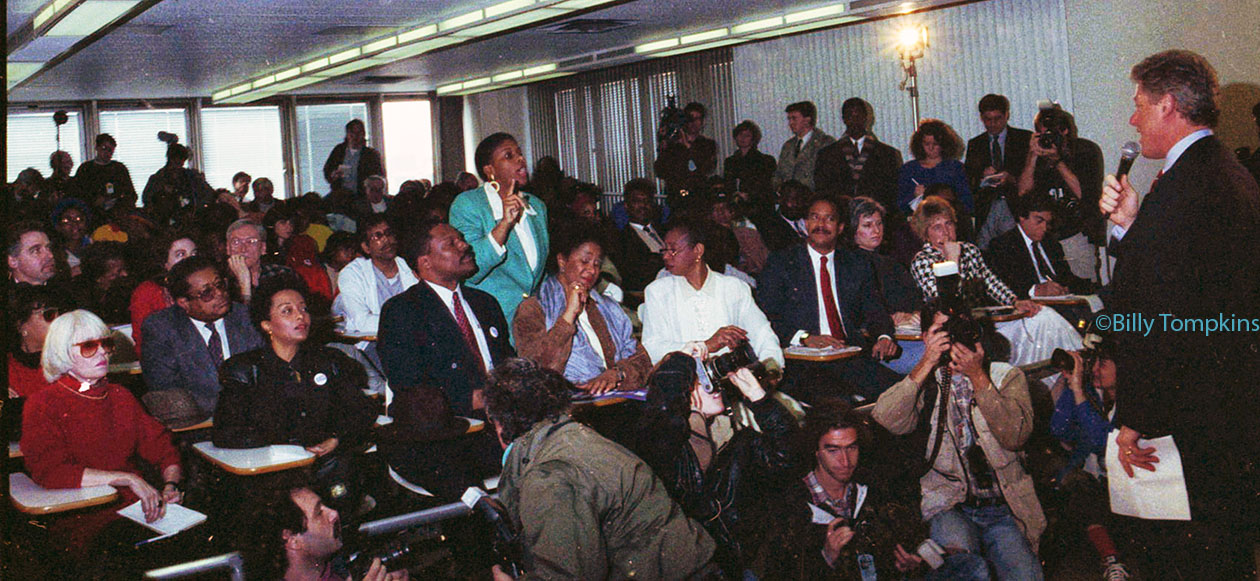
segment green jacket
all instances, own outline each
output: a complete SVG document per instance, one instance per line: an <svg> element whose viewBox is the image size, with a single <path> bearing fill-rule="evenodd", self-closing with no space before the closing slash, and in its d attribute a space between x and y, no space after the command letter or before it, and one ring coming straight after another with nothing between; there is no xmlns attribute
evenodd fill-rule
<svg viewBox="0 0 1260 581"><path fill-rule="evenodd" d="M566 416L553 420L540 421L529 432L515 439L507 455L500 483L500 497L520 530L527 579L685 579L708 565L714 550L714 542L699 524L687 518L646 464L631 452Z"/></svg>

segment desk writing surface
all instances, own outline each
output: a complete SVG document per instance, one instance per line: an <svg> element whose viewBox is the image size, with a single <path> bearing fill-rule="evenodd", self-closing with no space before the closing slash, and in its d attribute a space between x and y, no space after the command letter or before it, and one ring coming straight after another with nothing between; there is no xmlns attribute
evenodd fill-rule
<svg viewBox="0 0 1260 581"><path fill-rule="evenodd" d="M108 368L108 373L113 374L127 374L136 375L142 373L141 364L139 361L131 361L133 362L117 363L111 363Z"/></svg>
<svg viewBox="0 0 1260 581"><path fill-rule="evenodd" d="M296 445L274 445L257 448L239 449L218 448L210 442L198 442L192 445L198 453L219 467L238 475L250 475L261 474L305 466L314 463L315 455Z"/></svg>
<svg viewBox="0 0 1260 581"><path fill-rule="evenodd" d="M20 442L13 441L15 442L9 442L8 447L8 456L10 459L21 458L24 456L20 448Z"/></svg>
<svg viewBox="0 0 1260 581"><path fill-rule="evenodd" d="M814 348L802 346L790 346L783 351L786 360L825 362L837 361L857 357L863 351L857 346L850 346L842 348Z"/></svg>
<svg viewBox="0 0 1260 581"><path fill-rule="evenodd" d="M82 488L60 489L46 489L35 483L26 473L13 473L9 478L11 499L17 509L26 514L49 514L105 504L118 499L117 491L113 486L105 485Z"/></svg>

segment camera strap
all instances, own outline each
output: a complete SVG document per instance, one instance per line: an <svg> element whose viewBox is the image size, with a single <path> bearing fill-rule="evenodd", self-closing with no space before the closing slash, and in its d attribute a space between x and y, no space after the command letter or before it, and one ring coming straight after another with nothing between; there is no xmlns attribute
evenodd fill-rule
<svg viewBox="0 0 1260 581"><path fill-rule="evenodd" d="M932 373L929 380L936 383L934 391L929 384L924 402L924 408L928 413L930 418L932 406L937 405L937 414L935 434L933 438L930 420L927 427L929 434L929 439L934 439L931 451L926 461L923 474L932 470L939 453L942 443L947 420L948 395L946 391L945 384L938 380L937 373ZM948 371L943 372L947 376L946 383L948 383Z"/></svg>

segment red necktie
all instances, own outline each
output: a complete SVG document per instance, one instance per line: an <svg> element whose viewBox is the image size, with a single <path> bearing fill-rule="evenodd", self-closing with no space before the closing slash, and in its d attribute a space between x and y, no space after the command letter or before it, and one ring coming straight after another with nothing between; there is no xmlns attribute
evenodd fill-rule
<svg viewBox="0 0 1260 581"><path fill-rule="evenodd" d="M474 331L463 309L459 291L453 292L453 307L456 321L467 344L479 366L480 370L484 373L486 369L476 338Z"/></svg>
<svg viewBox="0 0 1260 581"><path fill-rule="evenodd" d="M822 255L820 266L820 285L827 320L833 337L844 340L846 336L838 310L832 287L832 279L827 266L827 257Z"/></svg>
<svg viewBox="0 0 1260 581"><path fill-rule="evenodd" d="M1160 170L1154 179L1151 183L1148 193L1153 192L1157 185L1159 180L1161 179L1164 174L1164 170Z"/></svg>

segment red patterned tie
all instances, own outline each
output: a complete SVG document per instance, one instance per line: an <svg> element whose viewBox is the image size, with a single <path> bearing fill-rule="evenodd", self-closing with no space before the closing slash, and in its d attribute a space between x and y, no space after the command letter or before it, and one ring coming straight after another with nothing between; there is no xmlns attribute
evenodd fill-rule
<svg viewBox="0 0 1260 581"><path fill-rule="evenodd" d="M827 266L827 257L822 255L820 266L820 282L824 308L829 326L833 337L843 340L846 338L841 318L839 314L832 286L832 279Z"/></svg>
<svg viewBox="0 0 1260 581"><path fill-rule="evenodd" d="M474 331L464 311L458 290L453 295L453 307L456 321L467 344L479 366L480 370L484 373L486 369L476 338Z"/></svg>

